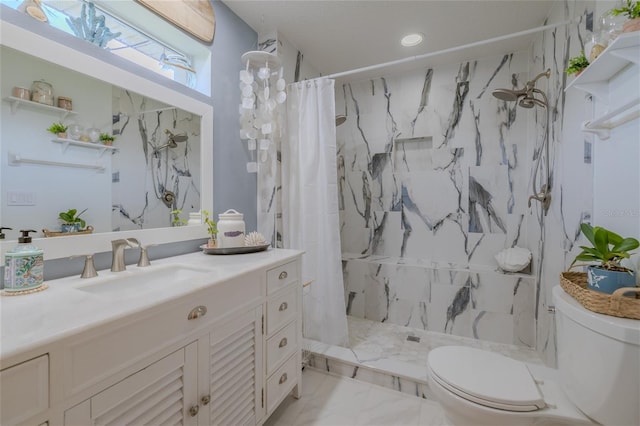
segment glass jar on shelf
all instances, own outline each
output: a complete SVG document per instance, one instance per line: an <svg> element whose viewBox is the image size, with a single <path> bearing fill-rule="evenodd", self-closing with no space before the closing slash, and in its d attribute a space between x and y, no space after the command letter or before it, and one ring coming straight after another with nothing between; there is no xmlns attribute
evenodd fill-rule
<svg viewBox="0 0 640 426"><path fill-rule="evenodd" d="M54 105L54 100L53 89L52 85L44 80L38 80L34 81L31 87L31 100L35 102L52 106Z"/></svg>

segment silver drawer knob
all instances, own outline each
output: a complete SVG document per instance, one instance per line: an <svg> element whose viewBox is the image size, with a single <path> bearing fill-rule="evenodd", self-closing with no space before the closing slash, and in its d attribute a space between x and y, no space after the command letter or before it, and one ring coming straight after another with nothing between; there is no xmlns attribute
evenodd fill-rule
<svg viewBox="0 0 640 426"><path fill-rule="evenodd" d="M285 311L288 307L288 306L287 302L283 302L279 307L279 311Z"/></svg>
<svg viewBox="0 0 640 426"><path fill-rule="evenodd" d="M282 280L286 279L288 277L288 273L286 271L282 271L279 275L279 279Z"/></svg>
<svg viewBox="0 0 640 426"><path fill-rule="evenodd" d="M287 380L287 373L283 373L283 375L281 376L279 380L279 384L282 384L286 382Z"/></svg>
<svg viewBox="0 0 640 426"><path fill-rule="evenodd" d="M206 307L202 305L201 305L194 308L189 312L188 316L188 320L194 320L199 318L202 316L206 315L207 311Z"/></svg>
<svg viewBox="0 0 640 426"><path fill-rule="evenodd" d="M286 346L288 342L286 337L282 339L279 344L279 348L282 348Z"/></svg>

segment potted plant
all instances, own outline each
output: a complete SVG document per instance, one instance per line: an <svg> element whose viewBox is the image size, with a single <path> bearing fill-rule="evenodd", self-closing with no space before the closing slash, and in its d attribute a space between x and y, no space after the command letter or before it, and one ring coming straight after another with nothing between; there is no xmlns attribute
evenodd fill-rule
<svg viewBox="0 0 640 426"><path fill-rule="evenodd" d="M218 231L217 226L215 221L209 217L210 213L206 210L203 210L202 212L204 216L204 222L207 226L207 229L210 237L207 243L207 248L213 248L217 247L217 235Z"/></svg>
<svg viewBox="0 0 640 426"><path fill-rule="evenodd" d="M86 221L79 217L88 209L85 209L78 214L76 209L71 209L67 211L59 213L59 219L62 220L61 231L64 232L77 232L81 230L86 227Z"/></svg>
<svg viewBox="0 0 640 426"><path fill-rule="evenodd" d="M107 133L100 133L99 138L100 140L104 145L111 146L115 140L115 137Z"/></svg>
<svg viewBox="0 0 640 426"><path fill-rule="evenodd" d="M640 30L640 1L626 0L626 4L619 8L615 8L610 11L611 14L615 16L624 15L628 18L628 21L623 24L623 32L632 32Z"/></svg>
<svg viewBox="0 0 640 426"><path fill-rule="evenodd" d="M636 238L623 238L619 235L602 227L593 227L586 223L581 223L581 231L593 247L581 246L582 252L572 261L571 268L578 261L599 262L599 265L589 265L587 269L587 284L589 289L610 294L619 288L630 287L635 287L635 272L621 265L621 261L630 257L629 251L636 249L640 244Z"/></svg>
<svg viewBox="0 0 640 426"><path fill-rule="evenodd" d="M65 125L61 122L55 122L46 130L56 135L60 138L66 139L67 137L67 133L68 126Z"/></svg>
<svg viewBox="0 0 640 426"><path fill-rule="evenodd" d="M569 59L568 68L564 71L569 75L574 74L577 76L590 64L585 56L584 51L581 51L580 55Z"/></svg>

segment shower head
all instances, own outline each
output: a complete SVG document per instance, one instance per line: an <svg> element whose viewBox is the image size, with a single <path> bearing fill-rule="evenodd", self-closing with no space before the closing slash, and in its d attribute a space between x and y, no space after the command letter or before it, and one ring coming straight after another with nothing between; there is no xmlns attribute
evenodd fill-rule
<svg viewBox="0 0 640 426"><path fill-rule="evenodd" d="M346 115L339 115L335 117L335 123L336 127L339 126L345 122L347 118Z"/></svg>
<svg viewBox="0 0 640 426"><path fill-rule="evenodd" d="M505 101L515 101L521 96L526 96L526 90L521 90L517 91L509 89L503 88L498 88L500 89L495 89L492 93L495 98Z"/></svg>
<svg viewBox="0 0 640 426"><path fill-rule="evenodd" d="M175 148L178 146L177 143L184 142L188 140L188 135L184 134L180 134L176 135L167 129L165 129L165 134L169 135L168 136L168 142L165 144L161 146L156 148L156 151L158 151L165 148Z"/></svg>
<svg viewBox="0 0 640 426"><path fill-rule="evenodd" d="M492 93L495 98L508 102L517 101L520 99L518 105L525 108L532 108L537 105L543 107L547 107L546 97L542 91L534 87L538 79L542 77L550 78L550 69L547 69L546 71L537 75L534 79L527 82L524 88L517 90L502 88L495 89ZM544 100L537 99L534 95L536 93L540 94L546 99Z"/></svg>

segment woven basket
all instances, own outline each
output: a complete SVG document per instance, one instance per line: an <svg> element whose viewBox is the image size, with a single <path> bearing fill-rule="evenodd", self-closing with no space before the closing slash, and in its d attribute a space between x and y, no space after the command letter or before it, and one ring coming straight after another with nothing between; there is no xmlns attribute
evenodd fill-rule
<svg viewBox="0 0 640 426"><path fill-rule="evenodd" d="M612 294L603 293L587 289L587 274L579 272L562 272L560 275L560 284L563 289L580 303L584 307L594 312L613 316L640 320L640 299L637 298L640 293L640 288L636 287L630 287L618 289ZM627 297L622 295L628 292L635 292L637 297Z"/></svg>

